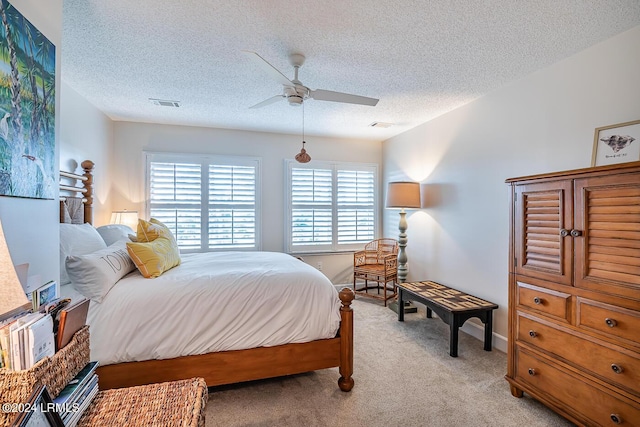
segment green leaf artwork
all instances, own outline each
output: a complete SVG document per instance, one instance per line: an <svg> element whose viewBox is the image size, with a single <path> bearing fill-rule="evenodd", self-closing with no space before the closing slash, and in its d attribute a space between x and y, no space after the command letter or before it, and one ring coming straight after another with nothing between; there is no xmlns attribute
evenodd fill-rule
<svg viewBox="0 0 640 427"><path fill-rule="evenodd" d="M56 193L55 164L55 46L6 0L0 0L0 195L31 198L53 199Z"/></svg>

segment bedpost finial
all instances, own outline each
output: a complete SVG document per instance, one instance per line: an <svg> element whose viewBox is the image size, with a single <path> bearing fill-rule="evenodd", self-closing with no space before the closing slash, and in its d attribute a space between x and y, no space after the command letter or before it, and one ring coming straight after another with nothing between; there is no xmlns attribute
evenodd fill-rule
<svg viewBox="0 0 640 427"><path fill-rule="evenodd" d="M87 172L89 172L94 169L95 164L93 161L89 160L86 160L81 163L81 167Z"/></svg>
<svg viewBox="0 0 640 427"><path fill-rule="evenodd" d="M352 304L351 303L355 297L354 293L350 288L346 287L339 292L339 297L341 301L343 306L348 307Z"/></svg>

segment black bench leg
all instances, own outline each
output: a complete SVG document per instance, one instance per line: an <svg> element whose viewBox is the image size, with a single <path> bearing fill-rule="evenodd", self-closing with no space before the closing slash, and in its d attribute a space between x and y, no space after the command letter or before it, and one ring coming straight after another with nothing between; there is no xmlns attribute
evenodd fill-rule
<svg viewBox="0 0 640 427"><path fill-rule="evenodd" d="M432 318L432 311L428 306L426 309L426 317L428 318Z"/></svg>
<svg viewBox="0 0 640 427"><path fill-rule="evenodd" d="M458 357L458 327L457 320L454 315L450 315L450 319L449 323L450 329L450 357Z"/></svg>
<svg viewBox="0 0 640 427"><path fill-rule="evenodd" d="M491 351L492 349L492 311L487 312L487 321L485 322L484 339L484 350L487 351Z"/></svg>
<svg viewBox="0 0 640 427"><path fill-rule="evenodd" d="M398 321L404 321L404 306L403 293L402 288L398 288L398 301L397 305L398 311Z"/></svg>

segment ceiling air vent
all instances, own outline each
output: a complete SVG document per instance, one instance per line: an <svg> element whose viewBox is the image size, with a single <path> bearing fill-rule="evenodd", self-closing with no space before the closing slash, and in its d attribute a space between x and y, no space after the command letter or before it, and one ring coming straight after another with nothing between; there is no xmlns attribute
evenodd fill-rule
<svg viewBox="0 0 640 427"><path fill-rule="evenodd" d="M149 101L153 103L155 105L167 107L180 107L180 103L179 101L165 100L149 98Z"/></svg>
<svg viewBox="0 0 640 427"><path fill-rule="evenodd" d="M394 125L392 124L394 123L382 122L374 122L369 125L370 127L383 128L388 128Z"/></svg>

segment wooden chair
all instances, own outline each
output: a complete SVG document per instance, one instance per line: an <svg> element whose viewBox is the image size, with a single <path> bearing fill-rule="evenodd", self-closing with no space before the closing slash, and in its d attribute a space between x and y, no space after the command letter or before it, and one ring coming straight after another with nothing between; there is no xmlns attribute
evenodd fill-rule
<svg viewBox="0 0 640 427"><path fill-rule="evenodd" d="M354 265L353 288L355 293L383 300L386 307L388 300L396 297L397 291L397 265L398 243L395 239L384 238L371 241L366 244L364 250L355 252L354 255ZM359 288L357 287L356 283L358 279L364 280L364 286ZM369 293L368 290L375 290L376 292ZM389 281L393 284L389 287L388 285ZM374 285L369 284L374 281Z"/></svg>

